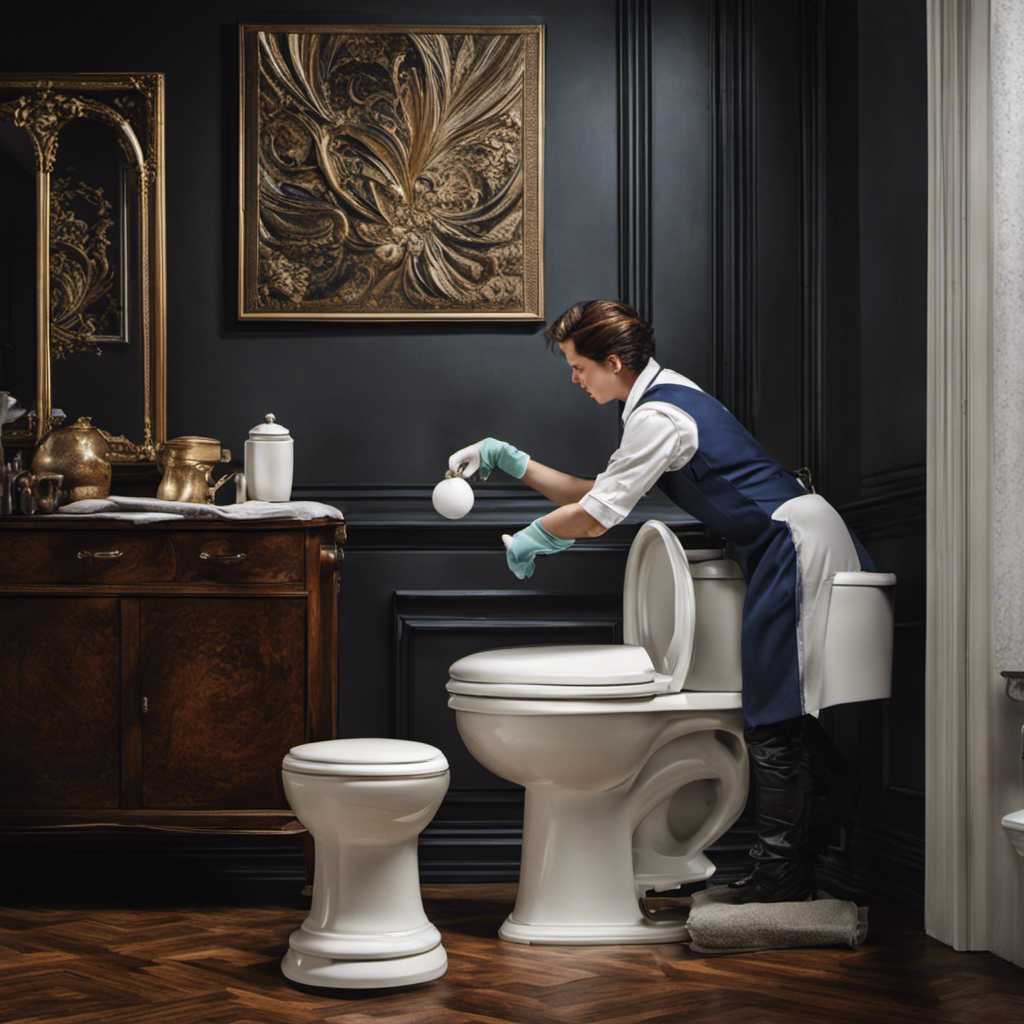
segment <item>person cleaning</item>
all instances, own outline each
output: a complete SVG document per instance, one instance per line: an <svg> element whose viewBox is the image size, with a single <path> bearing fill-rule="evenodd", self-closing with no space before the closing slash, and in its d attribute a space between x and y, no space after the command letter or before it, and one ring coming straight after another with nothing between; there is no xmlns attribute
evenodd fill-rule
<svg viewBox="0 0 1024 1024"><path fill-rule="evenodd" d="M543 465L509 443L488 437L451 455L450 469L485 480L496 467L521 480L559 506L515 534L507 544L507 566L522 580L533 575L537 556L563 552L581 538L595 538L622 521L655 484L676 504L731 544L747 581L741 635L742 694L746 741L754 773L758 839L750 853L754 865L748 877L732 884L737 902L776 902L814 898L814 859L833 841L855 805L860 786L819 722L822 658L831 576L838 571L873 569L869 557L832 507L773 459L723 405L688 378L655 362L654 330L630 306L610 299L575 303L545 332L550 345L563 353L575 382L602 406L616 399L624 402L622 442L596 480L581 479Z"/></svg>

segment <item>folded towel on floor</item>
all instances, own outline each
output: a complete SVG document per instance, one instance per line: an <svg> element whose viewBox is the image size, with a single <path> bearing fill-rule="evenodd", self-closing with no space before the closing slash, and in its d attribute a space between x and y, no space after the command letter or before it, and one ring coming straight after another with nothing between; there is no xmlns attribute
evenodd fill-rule
<svg viewBox="0 0 1024 1024"><path fill-rule="evenodd" d="M109 519L117 519L134 523L144 523L186 518L204 518L234 520L263 520L274 519L307 520L322 518L342 520L344 515L334 507L314 501L278 502L251 501L223 506L143 497L111 496L104 499L84 499L62 507L56 515L78 515Z"/></svg>
<svg viewBox="0 0 1024 1024"><path fill-rule="evenodd" d="M736 903L739 894L725 885L695 892L686 925L690 937L689 948L696 952L710 954L736 953L770 949L843 945L853 947L863 942L867 933L868 911L854 903L827 897L801 902L759 903Z"/></svg>

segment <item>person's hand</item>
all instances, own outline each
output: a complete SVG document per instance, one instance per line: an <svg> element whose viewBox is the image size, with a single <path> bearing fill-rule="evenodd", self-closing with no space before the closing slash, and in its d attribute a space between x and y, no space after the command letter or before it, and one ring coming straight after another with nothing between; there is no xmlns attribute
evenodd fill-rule
<svg viewBox="0 0 1024 1024"><path fill-rule="evenodd" d="M479 472L479 480L486 480L495 466L519 480L525 474L530 456L508 443L488 437L451 455L449 459L449 469L456 473L465 464L461 475L466 479Z"/></svg>
<svg viewBox="0 0 1024 1024"><path fill-rule="evenodd" d="M530 578L535 570L535 558L542 554L552 554L566 549L574 543L573 539L558 538L545 529L539 518L513 536L505 535L502 538L505 545L508 568L520 579Z"/></svg>

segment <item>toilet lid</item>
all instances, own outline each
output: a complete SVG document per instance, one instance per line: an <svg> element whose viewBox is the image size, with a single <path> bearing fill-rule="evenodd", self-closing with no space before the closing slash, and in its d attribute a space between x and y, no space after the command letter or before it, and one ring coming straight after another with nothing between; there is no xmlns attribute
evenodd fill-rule
<svg viewBox="0 0 1024 1024"><path fill-rule="evenodd" d="M685 551L675 534L661 522L650 520L641 527L631 546L625 573L623 604L624 641L628 644L640 645L647 650L657 671L672 678L672 690L682 690L692 659L696 624L694 585Z"/></svg>
<svg viewBox="0 0 1024 1024"><path fill-rule="evenodd" d="M310 774L327 774L358 778L378 778L440 774L448 770L448 763L443 753L431 745L415 741L383 738L352 738L306 743L292 748L284 758L283 769Z"/></svg>
<svg viewBox="0 0 1024 1024"><path fill-rule="evenodd" d="M549 645L488 650L469 655L454 663L449 669L450 679L447 688L450 693L513 698L556 699L637 697L666 692L670 680L657 673L646 650L636 645Z"/></svg>

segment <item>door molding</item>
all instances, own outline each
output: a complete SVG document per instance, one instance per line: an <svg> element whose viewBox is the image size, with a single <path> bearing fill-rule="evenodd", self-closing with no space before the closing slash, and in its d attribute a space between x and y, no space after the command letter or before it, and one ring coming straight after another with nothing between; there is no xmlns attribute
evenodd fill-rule
<svg viewBox="0 0 1024 1024"><path fill-rule="evenodd" d="M926 816L925 926L927 933L959 949L988 948L989 892L986 867L990 832L989 814L988 697L993 671L991 620L992 387L992 189L990 51L990 0L928 0L929 173L927 511Z"/></svg>
<svg viewBox="0 0 1024 1024"><path fill-rule="evenodd" d="M653 179L652 0L619 0L617 7L617 47L619 198L619 291L621 300L633 306L643 319L653 322Z"/></svg>

